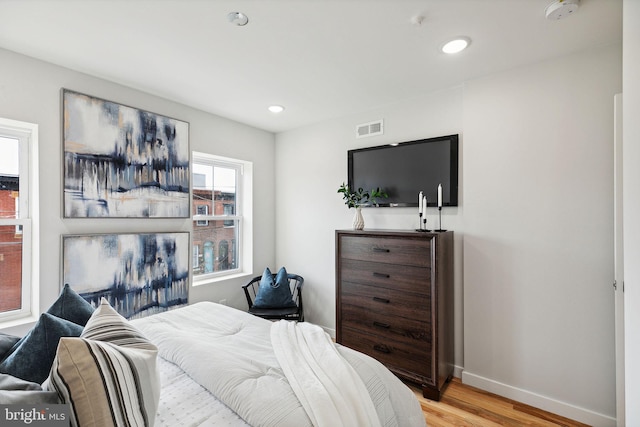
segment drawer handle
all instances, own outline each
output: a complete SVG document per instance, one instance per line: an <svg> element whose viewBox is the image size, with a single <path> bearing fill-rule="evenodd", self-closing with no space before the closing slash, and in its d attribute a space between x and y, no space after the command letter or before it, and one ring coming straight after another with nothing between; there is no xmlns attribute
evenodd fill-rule
<svg viewBox="0 0 640 427"><path fill-rule="evenodd" d="M373 272L373 276L375 277L386 278L390 278L390 276L389 274L385 274L381 273Z"/></svg>
<svg viewBox="0 0 640 427"><path fill-rule="evenodd" d="M374 321L373 324L374 326L386 329L389 329L390 327L390 325L388 324L376 321Z"/></svg>
<svg viewBox="0 0 640 427"><path fill-rule="evenodd" d="M373 247L373 252L377 252L388 253L391 251L389 249L377 247Z"/></svg>
<svg viewBox="0 0 640 427"><path fill-rule="evenodd" d="M377 297L373 297L373 300L377 302L386 303L390 303L390 300L388 299L381 298Z"/></svg>
<svg viewBox="0 0 640 427"><path fill-rule="evenodd" d="M391 351L386 345L379 344L377 344L373 346L373 349L380 352L388 354L392 352Z"/></svg>

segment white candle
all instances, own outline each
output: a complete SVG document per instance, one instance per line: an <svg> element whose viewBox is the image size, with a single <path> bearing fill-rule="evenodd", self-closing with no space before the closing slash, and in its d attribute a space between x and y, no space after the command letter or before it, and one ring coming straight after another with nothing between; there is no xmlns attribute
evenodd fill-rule
<svg viewBox="0 0 640 427"><path fill-rule="evenodd" d="M439 184L438 189L438 206L439 208L442 207L442 186L443 185Z"/></svg>
<svg viewBox="0 0 640 427"><path fill-rule="evenodd" d="M420 191L418 200L419 214L422 214L423 212L422 199L423 201L423 193L424 192Z"/></svg>
<svg viewBox="0 0 640 427"><path fill-rule="evenodd" d="M423 198L423 209L424 215L426 218L427 208L427 198L425 195Z"/></svg>

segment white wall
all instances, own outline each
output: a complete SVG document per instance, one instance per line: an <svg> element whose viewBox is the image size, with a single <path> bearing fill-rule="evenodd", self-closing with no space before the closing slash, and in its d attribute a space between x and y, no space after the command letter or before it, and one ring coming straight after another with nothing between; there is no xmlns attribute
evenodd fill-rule
<svg viewBox="0 0 640 427"><path fill-rule="evenodd" d="M455 133L461 134L461 207L444 210L443 227L456 231L455 364L464 368L463 380L595 425L612 425L615 414L612 275L613 271L613 95L621 90L621 47L616 45L469 82L465 85L376 110L276 135L276 262L304 276L307 319L333 331L335 327L335 302L334 229L350 228L353 212L346 209L335 190L346 177L346 153L348 149ZM366 228L414 229L418 223L413 209L381 208L364 210ZM355 140L355 125L381 118L385 120L384 136ZM428 221L437 219L435 209Z"/></svg>
<svg viewBox="0 0 640 427"><path fill-rule="evenodd" d="M613 314L613 96L621 87L621 63L619 49L603 49L476 80L467 85L465 93L465 153L464 320L464 381L519 398L520 389L540 395L533 403L552 410L561 404L574 405L597 413L589 422L600 426L615 416ZM577 408L575 418L584 416Z"/></svg>
<svg viewBox="0 0 640 427"><path fill-rule="evenodd" d="M625 0L623 4L623 60L624 64L623 73L623 202L624 241L625 331L625 381L626 421L628 426L640 426L640 367L640 309L640 175L640 125L640 79L640 24L640 2L633 0Z"/></svg>
<svg viewBox="0 0 640 427"><path fill-rule="evenodd" d="M452 134L462 133L462 87L457 87L388 107L276 135L276 227L277 233L276 260L279 265L285 265L288 271L296 272L305 278L305 318L324 327L335 337L335 230L351 228L354 211L347 208L337 190L341 183L347 181L347 150L357 148ZM414 229L418 227L417 208L368 208L363 210L365 228L392 229ZM355 139L355 125L372 121L384 118L384 135ZM461 227L458 220L462 208L443 208L443 227L459 231ZM456 364L462 365L462 326L461 311L456 311ZM457 262L455 297L458 306L462 306L461 270L462 262ZM437 216L436 208L430 208L428 223L433 229ZM456 235L455 250L456 259L461 260L461 245ZM460 144L465 144L463 135Z"/></svg>
<svg viewBox="0 0 640 427"><path fill-rule="evenodd" d="M247 160L254 162L254 206L261 207L254 220L254 264L256 271L262 271L264 265L272 265L274 260L274 201L272 196L275 176L273 171L275 138L273 134L263 131L93 77L0 49L0 117L35 123L39 125L41 239L40 244L40 308L43 312L55 299L60 291L61 235L66 234L137 232L186 231L191 230L191 221L183 219L62 219L62 193L61 88L66 88L190 122L190 147L194 150ZM245 279L237 279L190 289L190 302L226 299L230 305L246 309L246 303L240 288ZM24 333L30 325L5 331L11 333Z"/></svg>

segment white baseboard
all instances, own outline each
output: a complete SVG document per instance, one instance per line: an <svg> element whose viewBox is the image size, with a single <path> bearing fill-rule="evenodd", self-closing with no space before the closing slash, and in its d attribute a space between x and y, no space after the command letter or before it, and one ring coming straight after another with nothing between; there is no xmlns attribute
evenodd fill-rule
<svg viewBox="0 0 640 427"><path fill-rule="evenodd" d="M463 383L540 409L587 424L594 426L605 427L616 427L616 419L614 418L547 397L525 390L482 377L466 371L462 370L461 377Z"/></svg>
<svg viewBox="0 0 640 427"><path fill-rule="evenodd" d="M463 368L464 367L459 366L454 364L454 367L453 376L457 378L462 378Z"/></svg>

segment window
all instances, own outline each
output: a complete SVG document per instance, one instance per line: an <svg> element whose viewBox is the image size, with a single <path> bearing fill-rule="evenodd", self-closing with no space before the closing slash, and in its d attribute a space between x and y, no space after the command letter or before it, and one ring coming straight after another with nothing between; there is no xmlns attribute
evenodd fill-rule
<svg viewBox="0 0 640 427"><path fill-rule="evenodd" d="M38 309L38 276L36 272L38 264L38 223L37 219L38 207L37 187L38 183L37 144L37 125L0 118L0 321L4 327L20 321L31 321L37 314L32 309Z"/></svg>
<svg viewBox="0 0 640 427"><path fill-rule="evenodd" d="M196 215L201 215L208 216L209 212L209 206L206 204L197 204L199 205L195 205L196 211ZM196 226L208 226L208 221L204 220L205 221L196 221Z"/></svg>
<svg viewBox="0 0 640 427"><path fill-rule="evenodd" d="M252 164L249 162L194 152L192 164L192 201L193 223L192 248L192 268L195 285L199 282L210 281L236 274L249 274L251 267L251 238L250 215L246 214L251 212L251 184Z"/></svg>
<svg viewBox="0 0 640 427"><path fill-rule="evenodd" d="M224 213L225 216L232 216L235 214L234 209L234 205L230 203L227 203L223 205ZM224 226L231 227L235 226L234 225L233 221L224 221Z"/></svg>
<svg viewBox="0 0 640 427"><path fill-rule="evenodd" d="M199 269L201 264L200 260L202 256L202 253L201 246L197 244L193 244L192 249L192 261L193 271L194 275L202 272Z"/></svg>

